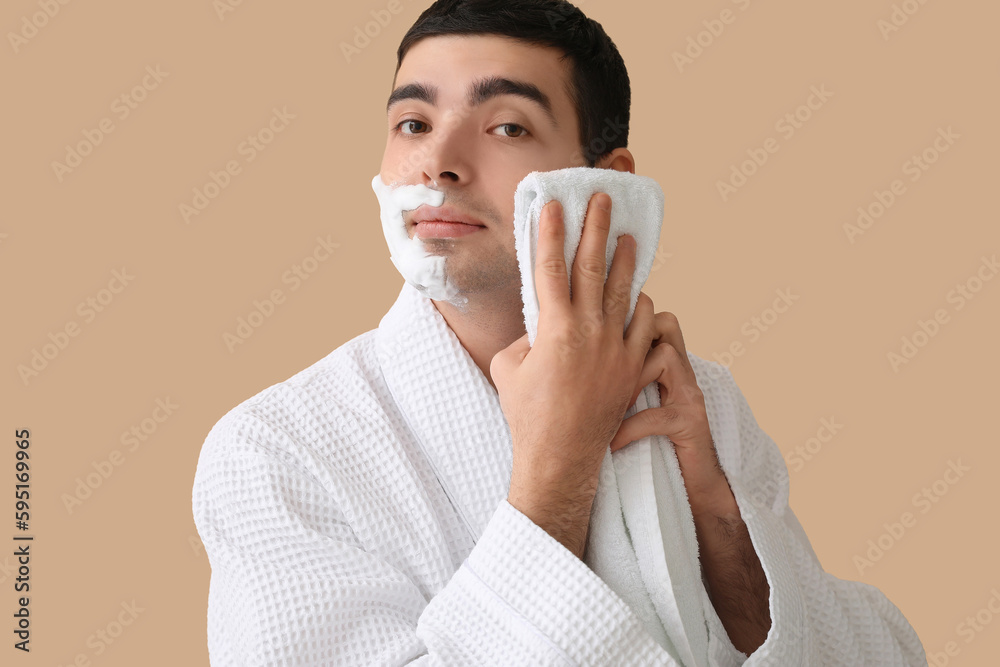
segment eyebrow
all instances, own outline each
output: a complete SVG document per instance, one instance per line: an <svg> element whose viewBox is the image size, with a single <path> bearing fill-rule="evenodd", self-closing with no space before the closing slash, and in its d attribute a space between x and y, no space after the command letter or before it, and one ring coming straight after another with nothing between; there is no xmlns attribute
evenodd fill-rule
<svg viewBox="0 0 1000 667"><path fill-rule="evenodd" d="M475 107L501 95L514 95L534 103L546 116L554 128L558 128L558 122L553 112L550 98L535 85L525 81L496 76L491 76L474 81L469 88L467 98L469 105ZM415 82L397 88L390 94L386 107L387 116L393 106L407 99L417 99L436 107L438 92L438 86Z"/></svg>

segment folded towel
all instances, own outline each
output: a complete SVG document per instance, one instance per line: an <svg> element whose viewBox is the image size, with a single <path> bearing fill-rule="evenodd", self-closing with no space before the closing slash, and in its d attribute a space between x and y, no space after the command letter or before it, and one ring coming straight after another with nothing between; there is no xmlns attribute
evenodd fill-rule
<svg viewBox="0 0 1000 667"><path fill-rule="evenodd" d="M584 219L591 195L599 192L606 192L612 199L611 224L606 257L609 270L617 244L617 236L631 234L637 243L635 270L626 325L630 322L639 293L651 269L658 245L664 205L664 194L657 182L651 178L617 170L585 167L574 167L544 172L531 172L518 184L515 193L514 228L516 253L522 276L522 298L529 343L533 345L537 330L538 306L533 270L541 209L549 200L556 199L562 204L565 233L565 254L569 275L581 239Z"/></svg>
<svg viewBox="0 0 1000 667"><path fill-rule="evenodd" d="M705 604L711 604L702 581L694 523L673 445L665 436L648 436L612 453L608 448L601 468L593 507L584 562L632 608L648 632L676 660L687 667L709 666ZM565 234L565 258L570 278L590 199L595 192L606 192L613 200L606 260L610 271L618 236L630 233L636 240L636 261L626 325L631 321L638 296L650 272L658 245L664 209L664 193L654 179L627 172L600 168L576 167L544 172L532 172L518 184L515 194L514 229L517 256L522 279L523 310L529 343L533 344L537 332L538 302L534 282L534 264L537 253L538 223L543 205L554 198L562 203ZM647 385L626 413L626 418L645 408L659 406L658 383Z"/></svg>

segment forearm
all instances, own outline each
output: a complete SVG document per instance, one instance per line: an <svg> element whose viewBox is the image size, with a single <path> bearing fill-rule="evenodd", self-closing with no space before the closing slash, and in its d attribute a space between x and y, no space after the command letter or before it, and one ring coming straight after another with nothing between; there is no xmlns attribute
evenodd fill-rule
<svg viewBox="0 0 1000 667"><path fill-rule="evenodd" d="M727 498L694 518L699 547L701 564L707 580L710 599L734 646L749 656L765 641L771 625L769 606L769 585L734 497L730 492Z"/></svg>
<svg viewBox="0 0 1000 667"><path fill-rule="evenodd" d="M508 502L582 560L586 544L593 501L596 494L596 475L593 484L568 484L561 480L552 481L538 476L518 476L516 469L512 475L508 498Z"/></svg>

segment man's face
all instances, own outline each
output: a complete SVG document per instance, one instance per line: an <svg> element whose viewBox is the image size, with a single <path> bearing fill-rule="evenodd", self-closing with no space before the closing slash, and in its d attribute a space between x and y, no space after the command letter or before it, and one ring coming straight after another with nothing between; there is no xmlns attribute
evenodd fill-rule
<svg viewBox="0 0 1000 667"><path fill-rule="evenodd" d="M403 212L408 237L420 236L428 253L446 255L448 278L464 293L520 288L513 233L514 193L517 185L529 172L587 165L580 151L578 115L567 93L570 66L557 49L529 45L496 35L430 37L420 40L408 51L400 67L387 116L388 137L380 171L383 183L402 185L421 184L444 193L443 207L484 225L460 236L432 229L432 225L419 227L413 219L430 206ZM543 103L513 92L520 90L546 100L552 115L545 111Z"/></svg>

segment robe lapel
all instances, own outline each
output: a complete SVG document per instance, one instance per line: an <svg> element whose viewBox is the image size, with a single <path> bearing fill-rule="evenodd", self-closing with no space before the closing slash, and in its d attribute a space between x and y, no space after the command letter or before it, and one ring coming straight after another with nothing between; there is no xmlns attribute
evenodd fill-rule
<svg viewBox="0 0 1000 667"><path fill-rule="evenodd" d="M457 513L469 531L470 551L508 491L512 464L512 439L495 391L431 301L405 282L396 300L381 321L376 336L376 354L388 388ZM672 653L679 651L688 665L706 665L708 649L704 614L714 614L715 627L721 628L701 579L694 529L685 493L676 486L683 483L675 453L663 451L652 461L650 446L672 447L668 440L631 451L616 451L612 468L606 460L601 474L608 478L594 503L608 508L613 518L592 526L589 550L600 540L608 557L603 570L596 562L598 548L588 557L588 565L637 611L662 645L667 645L655 623L663 622L673 640ZM647 545L659 543L655 557L646 554L645 565L637 569L625 529L628 523L633 530L632 540L645 540ZM712 431L719 443L737 435L727 431L710 401L708 408ZM618 582L623 557L631 558L633 578ZM652 602L642 588L641 579L655 591ZM633 405L625 416L630 416L648 404ZM607 531L619 525L618 538ZM651 580L650 567L662 576Z"/></svg>
<svg viewBox="0 0 1000 667"><path fill-rule="evenodd" d="M512 439L495 391L432 302L408 283L404 283L396 301L380 322L376 338L376 353L386 382L394 399L460 517L468 528L473 545L478 540L501 500L507 496L512 466Z"/></svg>

